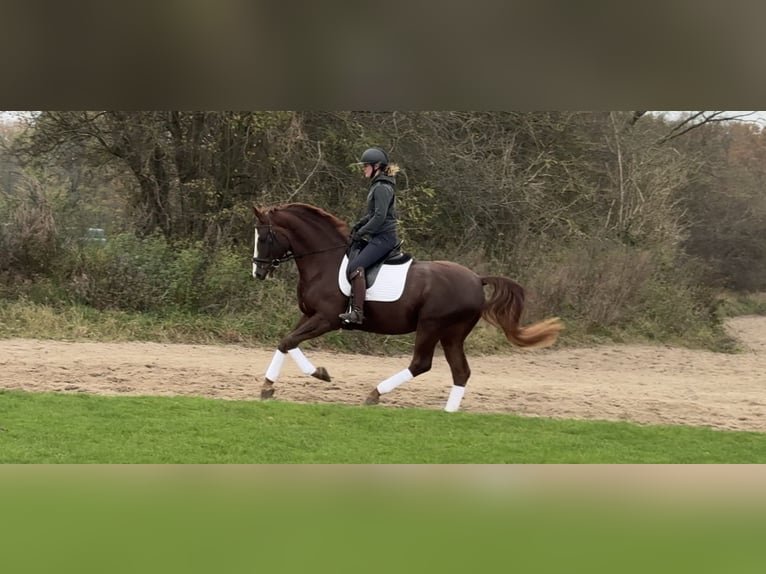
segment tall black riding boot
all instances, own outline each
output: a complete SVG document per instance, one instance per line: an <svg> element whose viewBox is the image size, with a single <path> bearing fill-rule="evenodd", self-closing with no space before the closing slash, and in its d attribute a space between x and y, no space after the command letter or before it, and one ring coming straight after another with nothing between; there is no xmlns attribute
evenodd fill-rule
<svg viewBox="0 0 766 574"><path fill-rule="evenodd" d="M344 323L362 324L364 319L363 310L366 292L366 282L364 269L360 267L353 272L351 279L351 284L350 311L338 315Z"/></svg>

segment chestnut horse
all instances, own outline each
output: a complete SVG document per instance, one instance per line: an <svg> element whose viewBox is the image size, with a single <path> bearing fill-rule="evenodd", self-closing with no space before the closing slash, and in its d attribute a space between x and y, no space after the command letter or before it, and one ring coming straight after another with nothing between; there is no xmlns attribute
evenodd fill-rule
<svg viewBox="0 0 766 574"><path fill-rule="evenodd" d="M451 412L458 410L471 372L464 351L464 341L481 318L502 329L510 342L520 347L543 347L554 343L563 325L556 317L525 327L519 325L524 303L524 291L520 285L508 278L489 276L483 277L456 263L445 261L413 261L407 273L406 282L398 300L387 302L367 300L364 310L364 323L353 328L375 333L393 335L415 332L414 350L409 367L380 382L370 393L364 404L377 404L381 395L429 370L437 342L441 344L452 374L453 384L444 410ZM315 368L298 347L301 343L342 327L339 314L346 310L348 299L339 288L339 271L349 244L347 224L331 214L309 204L291 203L262 209L254 208L256 221L253 276L263 280L281 263L294 259L299 272L298 305L302 314L295 328L282 339L267 370L261 395L263 399L271 398L285 357L289 354L304 373L329 382L331 377L323 367ZM494 288L489 298L485 298L484 286Z"/></svg>

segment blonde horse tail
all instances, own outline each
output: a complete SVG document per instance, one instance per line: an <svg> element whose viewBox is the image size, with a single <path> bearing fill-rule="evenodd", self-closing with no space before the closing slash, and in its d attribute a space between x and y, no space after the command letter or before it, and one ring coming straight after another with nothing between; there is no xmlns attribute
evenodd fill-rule
<svg viewBox="0 0 766 574"><path fill-rule="evenodd" d="M557 340L558 336L564 325L557 317L546 319L525 327L519 326L524 304L524 290L519 284L512 280L504 277L487 276L481 278L482 284L493 288L491 295L485 301L482 316L486 321L495 326L502 329L506 337L510 342L519 347L546 347L551 345Z"/></svg>

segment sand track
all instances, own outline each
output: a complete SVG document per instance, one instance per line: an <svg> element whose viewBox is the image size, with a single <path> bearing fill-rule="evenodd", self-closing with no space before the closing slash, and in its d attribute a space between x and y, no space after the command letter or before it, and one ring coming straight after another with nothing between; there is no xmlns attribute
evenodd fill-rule
<svg viewBox="0 0 766 574"><path fill-rule="evenodd" d="M727 326L748 350L735 355L657 346L615 345L589 348L516 352L506 356L468 356L473 373L461 409L466 412L492 412L561 418L629 421L647 424L674 424L766 432L766 317L741 317L730 320ZM112 395L191 395L223 399L258 400L264 373L274 350L238 347L147 343L64 342L44 340L0 339L0 389ZM360 404L375 384L409 365L409 357L372 357L307 350L307 357L317 366L326 366L334 381L327 383L303 375L288 357L277 385L276 398L291 401ZM436 356L432 370L383 397L380 405L442 409L446 401L452 381L444 357Z"/></svg>

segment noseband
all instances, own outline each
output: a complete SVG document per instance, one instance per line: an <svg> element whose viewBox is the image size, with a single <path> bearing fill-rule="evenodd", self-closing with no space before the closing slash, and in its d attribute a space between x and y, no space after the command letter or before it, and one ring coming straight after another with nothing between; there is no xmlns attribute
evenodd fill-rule
<svg viewBox="0 0 766 574"><path fill-rule="evenodd" d="M275 258L267 258L253 257L252 262L258 264L266 264L270 265L270 270L279 267L281 264L294 259L342 248L346 248L348 244L344 242L343 244L337 245L327 248L296 255L289 248L283 256ZM277 237L273 230L271 223L268 223L267 243L270 247L278 243Z"/></svg>
<svg viewBox="0 0 766 574"><path fill-rule="evenodd" d="M295 256L289 248L284 255L280 257L270 259L266 258L254 257L252 259L253 263L260 264L269 264L271 268L277 268L280 264L291 260L295 258ZM266 241L270 248L274 245L278 243L276 235L273 230L272 226L269 222L268 227L268 232Z"/></svg>

